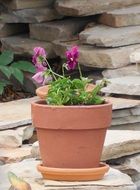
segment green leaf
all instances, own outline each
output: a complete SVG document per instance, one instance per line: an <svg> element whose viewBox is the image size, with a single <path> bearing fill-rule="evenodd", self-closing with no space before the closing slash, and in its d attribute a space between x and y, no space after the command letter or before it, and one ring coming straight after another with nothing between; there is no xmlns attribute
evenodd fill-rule
<svg viewBox="0 0 140 190"><path fill-rule="evenodd" d="M5 80L1 80L0 83L0 95L2 95L4 90L4 86L5 87L9 84L11 84L9 81Z"/></svg>
<svg viewBox="0 0 140 190"><path fill-rule="evenodd" d="M5 74L8 79L9 79L11 75L11 71L8 66L4 66L0 65L0 69L3 74L4 72L4 76Z"/></svg>
<svg viewBox="0 0 140 190"><path fill-rule="evenodd" d="M24 76L22 71L17 68L15 68L11 66L12 67L10 67L12 71L12 75L22 84L23 84Z"/></svg>
<svg viewBox="0 0 140 190"><path fill-rule="evenodd" d="M25 71L32 73L35 73L36 69L35 71L35 67L31 62L27 61L20 61L12 63L12 67L16 68L20 70Z"/></svg>
<svg viewBox="0 0 140 190"><path fill-rule="evenodd" d="M0 65L6 65L10 64L13 60L14 59L14 55L13 52L9 51L5 51L1 53L3 54L0 55Z"/></svg>

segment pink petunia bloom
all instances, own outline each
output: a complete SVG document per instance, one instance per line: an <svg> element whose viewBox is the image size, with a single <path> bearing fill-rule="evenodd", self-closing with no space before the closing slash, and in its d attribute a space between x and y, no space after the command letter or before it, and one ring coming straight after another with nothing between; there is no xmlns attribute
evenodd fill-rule
<svg viewBox="0 0 140 190"><path fill-rule="evenodd" d="M37 72L32 78L39 84L43 84L44 80L43 72L41 71L39 72Z"/></svg>
<svg viewBox="0 0 140 190"><path fill-rule="evenodd" d="M45 61L46 57L46 54L47 56L45 49L40 47L35 47L34 50L34 54L32 58L32 62L33 62L36 68L36 72L40 72L46 70L46 65L45 67L46 63Z"/></svg>
<svg viewBox="0 0 140 190"><path fill-rule="evenodd" d="M67 61L66 63L68 70L71 70L75 69L76 65L77 67L79 54L78 46L73 46L70 50L66 51L66 55Z"/></svg>

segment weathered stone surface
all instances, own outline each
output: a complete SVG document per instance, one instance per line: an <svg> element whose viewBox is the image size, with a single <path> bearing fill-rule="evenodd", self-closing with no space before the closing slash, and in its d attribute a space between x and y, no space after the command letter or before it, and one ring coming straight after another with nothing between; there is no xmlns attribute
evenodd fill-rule
<svg viewBox="0 0 140 190"><path fill-rule="evenodd" d="M20 177L30 184L32 189L35 190L61 190L59 189L70 190L74 189L77 190L104 190L102 189L107 190L111 187L111 190L136 190L136 187L129 176L126 175L115 169L111 168L104 178L104 179L98 181L82 182L64 182L45 180L44 182L41 178L41 175L37 172L36 167L36 166L40 162L33 159L28 159L18 163L2 165L1 168L2 173L0 173L1 178L0 183L1 190L7 190L10 186L10 184L7 177L7 172L11 171L17 175L19 177Z"/></svg>
<svg viewBox="0 0 140 190"><path fill-rule="evenodd" d="M61 16L57 13L55 9L44 7L46 8L40 8L28 9L16 10L18 11L5 12L1 13L0 22L1 23L38 23L42 22L49 21L61 18L63 16Z"/></svg>
<svg viewBox="0 0 140 190"><path fill-rule="evenodd" d="M140 47L140 44L123 47L115 48L98 48L90 46L81 45L80 46L78 41L73 41L75 40L67 42L65 41L62 42L56 41L53 42L54 46L54 50L57 55L63 58L64 58L66 49L76 44L79 45L79 49L80 54L79 59L79 63L86 66L98 68L117 68L125 66L129 64L130 64L130 59L129 55L138 48Z"/></svg>
<svg viewBox="0 0 140 190"><path fill-rule="evenodd" d="M33 8L40 7L49 6L53 4L54 2L54 0L46 0L48 1L44 0L30 0L26 1L20 0L6 0L1 2L9 9L14 9L12 10L20 9L24 9Z"/></svg>
<svg viewBox="0 0 140 190"><path fill-rule="evenodd" d="M104 12L115 9L120 8L127 7L125 6L133 5L139 3L140 3L139 0L105 0L107 1L102 0L98 1L88 0L57 0L56 3L56 7L58 11L59 12L64 15L73 16L82 16L93 15Z"/></svg>
<svg viewBox="0 0 140 190"><path fill-rule="evenodd" d="M121 68L115 69L107 69L102 72L102 75L106 78L116 78L126 76L134 76L138 75L137 68L135 64L131 65L129 65Z"/></svg>
<svg viewBox="0 0 140 190"><path fill-rule="evenodd" d="M110 82L107 87L106 87L102 89L102 92L106 93L121 94L130 95L134 95L135 97L135 95L139 96L140 94L140 76L126 76L124 77L116 78L108 79Z"/></svg>
<svg viewBox="0 0 140 190"><path fill-rule="evenodd" d="M106 138L102 155L102 160L108 160L123 157L121 156L131 155L135 153L139 153L140 151L140 133L138 131L126 130L109 130L108 129Z"/></svg>
<svg viewBox="0 0 140 190"><path fill-rule="evenodd" d="M132 63L136 63L136 66L138 74L140 73L140 49L137 49L137 50L133 52L130 56L130 60Z"/></svg>
<svg viewBox="0 0 140 190"><path fill-rule="evenodd" d="M125 124L138 123L139 122L140 124L140 115L138 116L131 116L133 115L124 117L117 118L113 118L111 125L113 126L114 125L120 125Z"/></svg>
<svg viewBox="0 0 140 190"><path fill-rule="evenodd" d="M50 42L54 40L61 39L69 39L74 35L78 33L83 30L83 29L87 23L91 21L91 18L84 18L82 19L78 18L74 18L72 19L67 19L58 21L54 21L45 23L37 24L30 24L30 37L34 39L46 41L50 41Z"/></svg>
<svg viewBox="0 0 140 190"><path fill-rule="evenodd" d="M33 98L17 100L18 101L13 101L5 103L1 103L0 116L0 130L9 129L24 125L31 124L31 102L36 100L37 98L38 97L33 97Z"/></svg>
<svg viewBox="0 0 140 190"><path fill-rule="evenodd" d="M140 43L140 37L139 39L140 33L140 26L130 26L126 27L114 28L108 26L102 25L97 25L99 26L94 26L86 29L79 34L81 43L85 44L89 44L104 47L119 47L121 46L135 44Z"/></svg>
<svg viewBox="0 0 140 190"><path fill-rule="evenodd" d="M13 130L4 130L0 131L0 148L15 148L21 146L23 141L26 140L30 139L32 137L33 133L33 129L31 126L31 128L28 126L24 127L17 128Z"/></svg>
<svg viewBox="0 0 140 190"><path fill-rule="evenodd" d="M112 102L113 106L113 110L118 110L131 108L135 108L136 106L140 106L140 100L129 99L121 98L109 97L105 97L106 100Z"/></svg>
<svg viewBox="0 0 140 190"><path fill-rule="evenodd" d="M9 163L18 162L24 159L30 158L31 156L31 146L29 145L24 145L24 146L17 148L0 148L0 162L3 162L5 164Z"/></svg>
<svg viewBox="0 0 140 190"><path fill-rule="evenodd" d="M31 150L31 156L34 158L41 159L39 146L39 142L37 141L34 143L33 144Z"/></svg>
<svg viewBox="0 0 140 190"><path fill-rule="evenodd" d="M34 47L39 47L37 46L45 48L47 52L47 57L50 58L55 58L56 56L54 52L52 44L48 42L46 42L30 39L26 36L10 36L12 37L3 38L1 39L2 45L2 49L5 50L12 50L15 54L25 56L31 57L33 55L33 51Z"/></svg>
<svg viewBox="0 0 140 190"><path fill-rule="evenodd" d="M4 37L17 34L23 33L27 31L27 29L26 25L22 24L2 24L1 22L0 27L0 37Z"/></svg>
<svg viewBox="0 0 140 190"><path fill-rule="evenodd" d="M140 130L140 122L138 123L134 123L128 124L130 123L119 125L115 125L111 126L111 128L109 129L114 130L133 130L139 132Z"/></svg>
<svg viewBox="0 0 140 190"><path fill-rule="evenodd" d="M108 25L114 27L132 26L136 25L140 25L140 5L136 5L134 6L128 7L121 9L119 9L107 12L108 13L104 13L100 16L98 21L103 24Z"/></svg>

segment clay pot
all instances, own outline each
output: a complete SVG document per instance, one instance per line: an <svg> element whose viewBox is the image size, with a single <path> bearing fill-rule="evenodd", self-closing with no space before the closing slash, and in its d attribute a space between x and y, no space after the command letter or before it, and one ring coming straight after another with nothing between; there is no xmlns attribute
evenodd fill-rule
<svg viewBox="0 0 140 190"><path fill-rule="evenodd" d="M39 142L42 161L43 166L57 168L94 168L99 167L101 155L107 129L110 125L112 116L112 106L109 102L101 105L79 106L55 106L47 105L43 100L32 103L32 117L33 123L36 128Z"/></svg>

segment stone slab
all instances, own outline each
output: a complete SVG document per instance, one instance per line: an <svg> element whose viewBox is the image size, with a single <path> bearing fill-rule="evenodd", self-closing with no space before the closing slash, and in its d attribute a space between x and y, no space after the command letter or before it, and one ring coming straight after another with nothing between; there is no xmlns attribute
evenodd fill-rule
<svg viewBox="0 0 140 190"><path fill-rule="evenodd" d="M105 0L107 1L102 0L98 1L88 0L57 0L56 3L56 7L58 11L59 12L64 15L71 16L82 16L93 15L105 12L111 10L119 8L121 8L136 4L140 3L140 1L138 0Z"/></svg>
<svg viewBox="0 0 140 190"><path fill-rule="evenodd" d="M103 88L101 91L105 93L114 94L123 94L127 95L140 96L140 76L126 76L124 77L108 79L111 82L106 86L108 87Z"/></svg>
<svg viewBox="0 0 140 190"><path fill-rule="evenodd" d="M130 26L126 27L114 28L107 26L103 25L100 25L96 26L90 27L81 32L79 36L80 38L81 43L86 44L95 45L101 47L118 47L127 45L136 44L140 43L140 37L139 39L140 33L140 26Z"/></svg>
<svg viewBox="0 0 140 190"><path fill-rule="evenodd" d="M115 48L98 48L86 45L80 45L78 40L66 41L62 41L61 39L61 42L56 40L56 41L53 42L54 46L54 50L57 55L63 58L64 58L66 49L67 49L74 45L78 45L79 47L80 56L79 57L79 63L82 65L95 68L117 68L125 66L130 64L130 54L138 48L140 47L140 44L123 47Z"/></svg>
<svg viewBox="0 0 140 190"><path fill-rule="evenodd" d="M39 47L37 46L45 48L47 52L47 57L50 58L55 58L56 56L55 52L54 52L52 44L48 42L45 42L31 39L30 40L28 36L10 36L12 37L3 38L1 39L2 45L2 49L5 50L10 50L12 51L17 55L28 57L31 57L33 55L33 51L34 47Z"/></svg>
<svg viewBox="0 0 140 190"><path fill-rule="evenodd" d="M135 123L127 124L117 125L111 126L111 128L109 129L114 130L129 130L140 131L140 121L139 123Z"/></svg>
<svg viewBox="0 0 140 190"><path fill-rule="evenodd" d="M111 125L113 126L116 125L129 124L136 123L140 123L140 114L139 116L135 116L131 115L129 116L117 118L113 118Z"/></svg>
<svg viewBox="0 0 140 190"><path fill-rule="evenodd" d="M133 65L128 65L124 67L115 69L107 69L102 72L102 75L106 78L116 78L126 76L134 76L138 75L136 64L131 64Z"/></svg>
<svg viewBox="0 0 140 190"><path fill-rule="evenodd" d="M86 17L82 19L80 18L67 19L56 21L49 22L45 23L37 24L31 24L29 25L30 29L30 37L34 39L46 41L52 42L52 41L60 39L69 39L74 35L82 31L86 24L92 20L91 18Z"/></svg>
<svg viewBox="0 0 140 190"><path fill-rule="evenodd" d="M56 12L56 10L51 8L44 7L42 8L26 9L17 10L17 11L2 12L0 18L0 23L38 23L48 21L55 20L63 17Z"/></svg>
<svg viewBox="0 0 140 190"><path fill-rule="evenodd" d="M136 63L136 68L139 75L140 73L140 49L137 49L137 50L130 54L130 60L132 63Z"/></svg>
<svg viewBox="0 0 140 190"><path fill-rule="evenodd" d="M31 146L29 145L23 145L22 147L16 148L0 148L0 161L4 163L2 164L5 164L17 162L22 161L24 159L30 158L31 156Z"/></svg>
<svg viewBox="0 0 140 190"><path fill-rule="evenodd" d="M123 157L121 156L131 155L135 153L139 153L140 151L140 133L139 131L125 130L124 131L120 130L108 130L107 133L106 137L103 151L102 156L102 160L108 160Z"/></svg>
<svg viewBox="0 0 140 190"><path fill-rule="evenodd" d="M82 182L63 182L46 180L42 180L41 176L36 169L36 165L40 163L34 159L28 159L18 163L8 164L7 164L0 167L1 170L0 174L1 178L0 183L1 190L5 190L9 188L10 184L7 177L7 173L10 171L17 175L18 177L22 177L26 182L30 184L32 189L35 190L62 190L73 190L71 189L80 190L106 190L110 188L112 189L110 190L136 190L136 187L129 176L120 172L118 170L111 168L104 178L104 179L98 181Z"/></svg>
<svg viewBox="0 0 140 190"><path fill-rule="evenodd" d="M26 32L27 30L27 29L26 25L22 24L17 23L19 24L4 24L6 23L2 24L1 22L0 27L0 37L3 38L1 37L6 37L12 35L14 35Z"/></svg>
<svg viewBox="0 0 140 190"><path fill-rule="evenodd" d="M1 2L9 9L15 10L19 9L23 9L34 8L38 7L51 6L54 2L54 0L46 0L48 1L44 0L25 0L27 1L23 0L25 1L21 0L5 0Z"/></svg>
<svg viewBox="0 0 140 190"><path fill-rule="evenodd" d="M31 102L36 100L37 98L38 97L33 97L33 98L17 100L18 101L13 101L5 103L1 103L0 106L1 106L0 113L0 130L11 129L16 127L25 125L30 124L31 124Z"/></svg>
<svg viewBox="0 0 140 190"><path fill-rule="evenodd" d="M0 133L0 148L16 148L21 146L24 140L27 140L31 138L33 134L33 127L30 128L30 126L26 126L24 127L20 127L15 129L1 130Z"/></svg>
<svg viewBox="0 0 140 190"><path fill-rule="evenodd" d="M132 26L136 25L140 25L140 6L139 4L134 6L133 6L120 9L118 9L104 13L100 16L98 22L109 26L115 27Z"/></svg>

